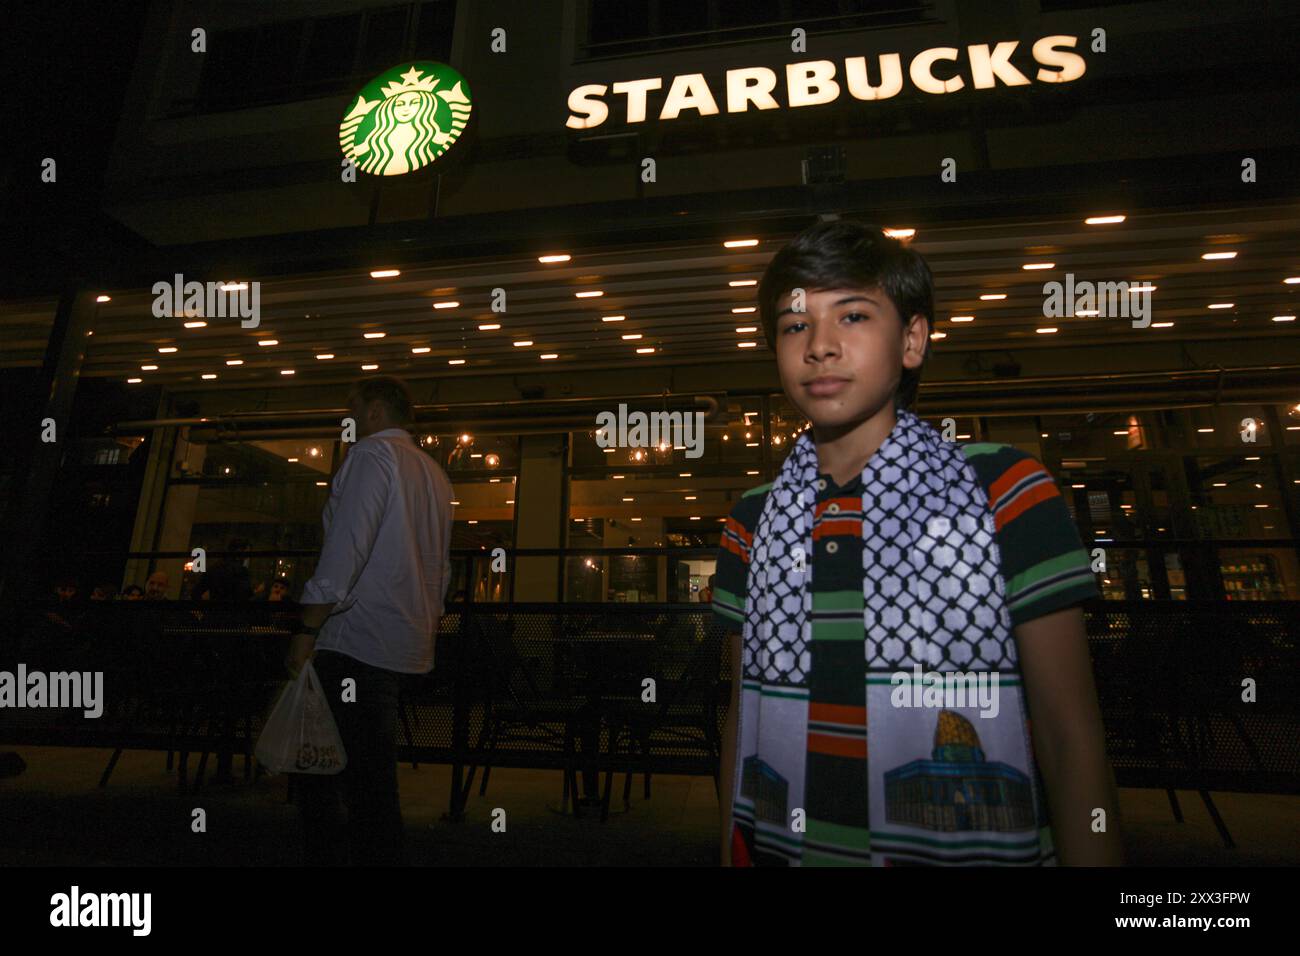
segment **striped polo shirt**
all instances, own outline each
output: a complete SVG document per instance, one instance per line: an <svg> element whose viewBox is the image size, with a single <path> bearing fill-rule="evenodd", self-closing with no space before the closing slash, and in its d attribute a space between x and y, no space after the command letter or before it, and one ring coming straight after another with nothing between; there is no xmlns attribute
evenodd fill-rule
<svg viewBox="0 0 1300 956"><path fill-rule="evenodd" d="M864 647L858 640L845 640L844 628L855 628L864 641L863 610L862 476L838 487L828 473L818 476L812 533L813 560L810 670L807 679L809 705L804 799L807 818L801 865L867 863L870 859L869 843L866 709L863 694ZM987 495L993 517L1008 610L1013 627L1100 594L1087 552L1052 477L1038 460L1010 445L974 442L960 446ZM743 626L750 552L770 484L746 491L725 523L716 569L713 608L730 632ZM742 837L734 855L755 863L788 864L791 859L753 850Z"/></svg>

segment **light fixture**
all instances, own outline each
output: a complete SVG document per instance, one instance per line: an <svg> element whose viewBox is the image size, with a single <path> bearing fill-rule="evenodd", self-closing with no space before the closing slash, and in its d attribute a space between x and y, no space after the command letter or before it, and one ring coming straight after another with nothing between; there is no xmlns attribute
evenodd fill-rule
<svg viewBox="0 0 1300 956"><path fill-rule="evenodd" d="M1041 262L1039 263L1028 263L1022 264L1022 269L1026 271L1049 270L1055 268L1055 263L1051 262Z"/></svg>
<svg viewBox="0 0 1300 956"><path fill-rule="evenodd" d="M950 316L950 321L955 322L974 322L975 317L971 315Z"/></svg>
<svg viewBox="0 0 1300 956"><path fill-rule="evenodd" d="M141 383L144 379L136 377L138 378L128 378L127 381L128 384L134 384Z"/></svg>
<svg viewBox="0 0 1300 956"><path fill-rule="evenodd" d="M379 364L361 364L361 370L366 371L373 371L379 369Z"/></svg>
<svg viewBox="0 0 1300 956"><path fill-rule="evenodd" d="M1092 309L1090 310L1076 310L1075 315L1079 317L1095 317L1100 315L1100 310Z"/></svg>
<svg viewBox="0 0 1300 956"><path fill-rule="evenodd" d="M481 331L486 331L499 330L502 326L498 323L485 323L479 325L478 328Z"/></svg>
<svg viewBox="0 0 1300 956"><path fill-rule="evenodd" d="M257 339L258 346L274 346L279 344L279 340L272 338Z"/></svg>
<svg viewBox="0 0 1300 956"><path fill-rule="evenodd" d="M537 257L540 263L551 263L566 262L571 260L570 254L550 254Z"/></svg>
<svg viewBox="0 0 1300 956"><path fill-rule="evenodd" d="M184 327L188 329L196 329L206 327L207 325L206 321L188 321L184 323Z"/></svg>
<svg viewBox="0 0 1300 956"><path fill-rule="evenodd" d="M947 337L947 333L940 331L935 331L930 334L930 338L933 340L942 339Z"/></svg>
<svg viewBox="0 0 1300 956"><path fill-rule="evenodd" d="M1292 285L1296 284L1300 284L1300 276L1294 276L1292 277L1288 277L1283 280L1284 284L1288 284Z"/></svg>
<svg viewBox="0 0 1300 956"><path fill-rule="evenodd" d="M743 341L737 343L737 347L743 349L748 348L752 348L757 347L758 342L754 341Z"/></svg>
<svg viewBox="0 0 1300 956"><path fill-rule="evenodd" d="M602 322L620 322L625 320L625 315L612 315L608 316L602 316Z"/></svg>
<svg viewBox="0 0 1300 956"><path fill-rule="evenodd" d="M1208 305L1207 308L1213 310L1234 308L1235 303L1213 303Z"/></svg>
<svg viewBox="0 0 1300 956"><path fill-rule="evenodd" d="M365 339L381 339L386 336L386 332L367 332L362 334Z"/></svg>
<svg viewBox="0 0 1300 956"><path fill-rule="evenodd" d="M627 333L621 335L622 340L628 341L641 339L644 336L640 333Z"/></svg>
<svg viewBox="0 0 1300 956"><path fill-rule="evenodd" d="M531 346L534 344L532 340L528 340L518 340L513 342L513 347L526 347Z"/></svg>
<svg viewBox="0 0 1300 956"><path fill-rule="evenodd" d="M1056 327L1038 327L1035 331L1040 334L1049 334L1056 333L1059 329Z"/></svg>
<svg viewBox="0 0 1300 956"><path fill-rule="evenodd" d="M885 228L883 231L886 236L897 239L909 239L914 237L916 233L915 228Z"/></svg>
<svg viewBox="0 0 1300 956"><path fill-rule="evenodd" d="M411 352L414 354L425 354L431 352L431 347L423 346L419 346L415 347L412 347Z"/></svg>
<svg viewBox="0 0 1300 956"><path fill-rule="evenodd" d="M498 454L494 453L488 453L484 459L485 463L490 467L497 467L500 463L500 458Z"/></svg>
<svg viewBox="0 0 1300 956"><path fill-rule="evenodd" d="M1171 321L1163 321L1161 322L1153 322L1152 325L1153 328L1165 328L1172 327L1175 323Z"/></svg>
<svg viewBox="0 0 1300 956"><path fill-rule="evenodd" d="M157 352L164 354L176 353L178 350L178 348L173 346L167 346L163 347L159 347Z"/></svg>
<svg viewBox="0 0 1300 956"><path fill-rule="evenodd" d="M1201 260L1211 260L1232 259L1237 256L1237 251L1227 251L1225 252L1202 253Z"/></svg>
<svg viewBox="0 0 1300 956"><path fill-rule="evenodd" d="M651 347L644 347L635 349L637 354L652 354L655 352L655 348Z"/></svg>
<svg viewBox="0 0 1300 956"><path fill-rule="evenodd" d="M319 353L314 357L318 360L329 360L335 357L334 353Z"/></svg>
<svg viewBox="0 0 1300 956"><path fill-rule="evenodd" d="M150 371L157 370L159 366L152 364L142 364L140 367L142 371Z"/></svg>
<svg viewBox="0 0 1300 956"><path fill-rule="evenodd" d="M469 444L472 440L472 436L468 433L463 433L459 436L459 440L461 444Z"/></svg>
<svg viewBox="0 0 1300 956"><path fill-rule="evenodd" d="M243 291L248 288L246 282L237 282L235 283L224 283L219 286L221 292Z"/></svg>
<svg viewBox="0 0 1300 956"><path fill-rule="evenodd" d="M1142 283L1138 284L1132 285L1129 288L1130 293L1148 293L1156 291L1158 287L1149 283Z"/></svg>
<svg viewBox="0 0 1300 956"><path fill-rule="evenodd" d="M278 373L282 376L291 376L296 374L296 370L292 369L283 369Z"/></svg>
<svg viewBox="0 0 1300 956"><path fill-rule="evenodd" d="M748 314L757 311L756 307L735 307L731 310L733 314Z"/></svg>
<svg viewBox="0 0 1300 956"><path fill-rule="evenodd" d="M1126 216L1122 215L1106 215L1102 216L1096 216L1085 218L1085 224L1090 225L1112 224L1121 223L1126 220Z"/></svg>
<svg viewBox="0 0 1300 956"><path fill-rule="evenodd" d="M982 294L979 296L980 300L987 301L995 301L1004 300L1007 298L1007 294L1003 293L991 293L987 294Z"/></svg>
<svg viewBox="0 0 1300 956"><path fill-rule="evenodd" d="M752 247L758 245L759 239L741 239L739 240L728 240L723 243L724 248L737 248Z"/></svg>
<svg viewBox="0 0 1300 956"><path fill-rule="evenodd" d="M433 303L433 308L438 310L445 309L460 307L460 302L453 300L449 300Z"/></svg>
<svg viewBox="0 0 1300 956"><path fill-rule="evenodd" d="M1277 322L1293 322L1297 319L1295 315L1277 315L1272 317L1272 321Z"/></svg>
<svg viewBox="0 0 1300 956"><path fill-rule="evenodd" d="M735 329L736 333L741 334L745 334L752 333L757 331L757 327L753 326L742 326Z"/></svg>
<svg viewBox="0 0 1300 956"><path fill-rule="evenodd" d="M216 374L212 373L201 374L201 378L205 380L213 380L218 377Z"/></svg>
<svg viewBox="0 0 1300 956"><path fill-rule="evenodd" d="M96 303L105 303L111 301L111 297L107 295L99 295L96 299Z"/></svg>
<svg viewBox="0 0 1300 956"><path fill-rule="evenodd" d="M245 363L240 359L229 359L224 362L228 366L239 366Z"/></svg>
<svg viewBox="0 0 1300 956"><path fill-rule="evenodd" d="M545 360L549 360L558 359L558 353L546 353L540 355L540 359Z"/></svg>
<svg viewBox="0 0 1300 956"><path fill-rule="evenodd" d="M384 278L396 277L400 275L400 270L394 269L388 269L384 270L375 270L370 272L370 276L375 279Z"/></svg>
<svg viewBox="0 0 1300 956"><path fill-rule="evenodd" d="M466 360L462 359L452 359L448 360L448 365L461 365L465 364Z"/></svg>
<svg viewBox="0 0 1300 956"><path fill-rule="evenodd" d="M575 297L580 298L591 298L603 296L604 292L600 290L587 290L589 291L575 292Z"/></svg>
<svg viewBox="0 0 1300 956"><path fill-rule="evenodd" d="M732 280L727 284L732 287L747 287L756 285L758 280L754 279L749 279L745 280Z"/></svg>

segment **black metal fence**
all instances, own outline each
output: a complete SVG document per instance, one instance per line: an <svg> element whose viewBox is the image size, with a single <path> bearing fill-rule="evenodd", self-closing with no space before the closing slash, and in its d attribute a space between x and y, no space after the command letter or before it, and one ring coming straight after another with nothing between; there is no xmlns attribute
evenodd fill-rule
<svg viewBox="0 0 1300 956"><path fill-rule="evenodd" d="M600 771L717 775L721 729L732 682L722 628L708 609L697 605L602 604L483 604L450 606L439 627L433 672L406 681L398 740L403 761L452 765L451 813L458 814L477 777L482 787L492 766L563 769L566 795L577 790L579 772L591 797ZM1300 793L1300 605L1290 602L1097 602L1084 607L1111 759L1120 786ZM186 786L189 755L199 754L198 783L212 753L224 767L249 754L284 677L282 659L297 618L291 606L268 603L103 602L78 606L32 605L9 617L16 625L0 645L0 665L12 673L21 661L29 672L98 671L104 673L103 714L91 720L78 709L0 709L0 743L98 746L119 749L152 748L179 756L181 786Z"/></svg>

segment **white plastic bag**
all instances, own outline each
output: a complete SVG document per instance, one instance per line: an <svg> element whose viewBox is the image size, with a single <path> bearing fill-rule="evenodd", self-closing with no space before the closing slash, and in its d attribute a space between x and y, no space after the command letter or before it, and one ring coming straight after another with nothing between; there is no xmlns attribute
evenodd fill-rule
<svg viewBox="0 0 1300 956"><path fill-rule="evenodd" d="M273 773L337 774L346 767L346 754L328 703L312 663L308 661L295 680L288 683L271 712L256 744L255 754L259 762Z"/></svg>

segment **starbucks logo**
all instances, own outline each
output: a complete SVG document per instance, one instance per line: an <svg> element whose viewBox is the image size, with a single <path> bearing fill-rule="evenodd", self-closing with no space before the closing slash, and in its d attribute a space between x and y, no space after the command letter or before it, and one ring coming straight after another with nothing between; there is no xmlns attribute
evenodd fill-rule
<svg viewBox="0 0 1300 956"><path fill-rule="evenodd" d="M471 108L470 93L465 79L451 67L436 62L413 62L395 67L378 76L363 88L340 125L341 152L366 173L382 176L402 175L427 166L440 156L459 138L469 119Z"/></svg>

